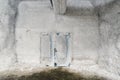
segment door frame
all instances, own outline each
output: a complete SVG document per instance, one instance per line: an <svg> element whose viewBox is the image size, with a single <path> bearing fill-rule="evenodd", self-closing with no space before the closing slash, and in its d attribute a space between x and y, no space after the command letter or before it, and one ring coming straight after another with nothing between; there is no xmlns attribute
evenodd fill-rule
<svg viewBox="0 0 120 80"><path fill-rule="evenodd" d="M65 67L70 66L71 61L72 57L72 33L70 32L47 32L49 33L46 32L45 34L48 34L50 43L50 53L52 57L51 58L51 62L52 60L51 64L48 65L48 64L45 65L50 66L56 67L59 66L67 66ZM54 49L55 47L55 43L56 33L60 33L65 34L64 37L66 34L67 38L66 36L67 40L67 46L66 44L67 48L67 52L65 53L67 56L67 58L65 64L63 64L55 65L55 55L54 57L55 53ZM40 35L40 47L41 45L41 40L43 36L42 34L45 32L41 32ZM40 64L42 60L41 59L41 54L44 54L42 53L41 52L41 46L40 49Z"/></svg>

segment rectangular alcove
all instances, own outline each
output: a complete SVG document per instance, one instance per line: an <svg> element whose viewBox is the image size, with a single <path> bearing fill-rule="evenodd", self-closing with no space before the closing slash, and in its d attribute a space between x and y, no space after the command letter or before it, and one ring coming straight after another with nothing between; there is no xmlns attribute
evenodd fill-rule
<svg viewBox="0 0 120 80"><path fill-rule="evenodd" d="M56 15L51 7L49 0L45 0L41 1L24 1L19 4L18 11L19 14L17 18L16 25L16 50L18 61L19 64L23 63L27 65L28 64L32 65L49 66L68 66L71 62L71 56L74 61L77 60L81 61L84 60L91 60L95 62L98 55L97 53L98 43L98 33L97 20L96 16L92 16L86 15L87 16L75 15L74 13L70 13L65 15Z"/></svg>

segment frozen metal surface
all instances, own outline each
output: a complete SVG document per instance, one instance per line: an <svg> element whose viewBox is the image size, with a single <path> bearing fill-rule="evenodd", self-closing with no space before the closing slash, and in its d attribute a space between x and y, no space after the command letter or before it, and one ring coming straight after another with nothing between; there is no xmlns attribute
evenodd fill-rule
<svg viewBox="0 0 120 80"><path fill-rule="evenodd" d="M70 46L69 41L70 43L70 36L69 38L70 34L71 33L56 33L55 46L54 50L55 49L54 51L55 55L55 64L56 62L58 66L63 66L61 65L66 66L68 66L69 62L68 64L67 61L70 56L69 53L70 55L69 50L70 50L68 46Z"/></svg>
<svg viewBox="0 0 120 80"><path fill-rule="evenodd" d="M51 44L52 44L50 40L50 34L48 33L41 33L40 42L40 46L41 44L40 49L40 63L42 63L44 65L51 65L52 61L52 57L51 46L52 48Z"/></svg>
<svg viewBox="0 0 120 80"><path fill-rule="evenodd" d="M71 56L70 55L70 51L69 46L70 48L70 42L71 42L70 40L71 36L70 38L70 33L63 33L60 32L56 33L43 33L41 34L40 43L41 47L40 45L40 62L45 65L48 66L68 66L69 63L70 65L70 61L67 61L70 60Z"/></svg>

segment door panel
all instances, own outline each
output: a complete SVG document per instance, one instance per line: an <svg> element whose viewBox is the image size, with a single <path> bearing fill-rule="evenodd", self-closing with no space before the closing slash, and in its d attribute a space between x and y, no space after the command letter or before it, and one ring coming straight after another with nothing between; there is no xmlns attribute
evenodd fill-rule
<svg viewBox="0 0 120 80"><path fill-rule="evenodd" d="M45 33L43 34L42 32L41 41L41 51L40 49L41 53L41 61L40 59L41 63L43 63L45 65L60 66L68 66L70 64L70 60L71 56L70 57L71 51L70 51L71 49L70 48L71 44L70 46L71 38L71 33Z"/></svg>
<svg viewBox="0 0 120 80"><path fill-rule="evenodd" d="M51 46L50 35L47 33L41 33L40 44L41 42L40 55L40 62L44 65L50 65L52 61L51 56L52 58L51 51Z"/></svg>
<svg viewBox="0 0 120 80"><path fill-rule="evenodd" d="M55 55L55 62L57 66L65 64L65 63L67 59L67 49L68 51L67 47L68 49L67 45L67 41L66 36L62 33L56 33L56 37L55 50L56 48Z"/></svg>

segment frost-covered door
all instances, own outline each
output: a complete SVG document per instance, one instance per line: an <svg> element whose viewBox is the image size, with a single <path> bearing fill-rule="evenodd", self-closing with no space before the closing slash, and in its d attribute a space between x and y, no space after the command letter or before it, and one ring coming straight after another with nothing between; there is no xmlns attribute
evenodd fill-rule
<svg viewBox="0 0 120 80"><path fill-rule="evenodd" d="M70 37L71 39L71 34L69 33L55 33L55 37L54 50L54 57L55 61L54 59L54 65L57 66L69 66L70 62L70 45L71 47L70 42L71 42L70 39L71 41Z"/></svg>
<svg viewBox="0 0 120 80"><path fill-rule="evenodd" d="M51 36L49 33L41 33L40 42L40 61L41 65L46 66L50 66L52 63L52 54L51 49L52 51L51 47L52 49Z"/></svg>
<svg viewBox="0 0 120 80"><path fill-rule="evenodd" d="M41 44L40 51L40 61L43 65L50 66L69 66L71 59L71 33L42 33L41 35L40 44L41 42L40 46Z"/></svg>

